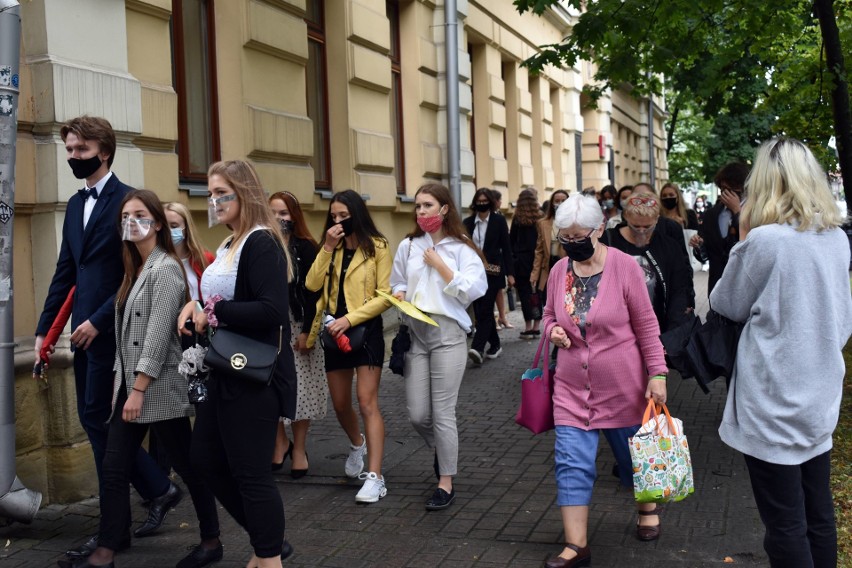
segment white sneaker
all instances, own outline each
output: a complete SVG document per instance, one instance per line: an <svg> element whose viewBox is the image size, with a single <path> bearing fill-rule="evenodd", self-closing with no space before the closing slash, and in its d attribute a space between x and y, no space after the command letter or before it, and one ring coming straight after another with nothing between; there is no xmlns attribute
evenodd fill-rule
<svg viewBox="0 0 852 568"><path fill-rule="evenodd" d="M363 442L360 446L354 446L350 445L350 451L345 464L345 473L347 477L353 478L357 478L364 468L364 456L367 455L367 449L365 436L361 434Z"/></svg>
<svg viewBox="0 0 852 568"><path fill-rule="evenodd" d="M469 349L468 353L468 357L472 362L474 366L480 366L483 361L483 357L482 353L474 349Z"/></svg>
<svg viewBox="0 0 852 568"><path fill-rule="evenodd" d="M363 485L356 496L356 502L361 503L373 503L377 502L387 494L384 477L380 478L372 471L367 473L361 473L358 478L365 480Z"/></svg>
<svg viewBox="0 0 852 568"><path fill-rule="evenodd" d="M503 350L502 351L502 347L499 347L495 350L491 350L487 351L485 356L490 359L494 359L498 358L501 354Z"/></svg>

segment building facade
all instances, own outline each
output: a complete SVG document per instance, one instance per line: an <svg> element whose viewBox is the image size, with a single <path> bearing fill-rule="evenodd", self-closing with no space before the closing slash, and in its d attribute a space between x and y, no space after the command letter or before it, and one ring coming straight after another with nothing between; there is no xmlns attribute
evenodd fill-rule
<svg viewBox="0 0 852 568"><path fill-rule="evenodd" d="M49 388L31 381L33 332L50 282L59 248L65 204L81 184L70 175L58 130L65 121L84 113L108 118L117 132L118 144L113 170L126 184L155 190L164 201L182 201L193 211L209 248L214 249L224 234L206 228L206 169L216 159L250 158L270 192L287 189L299 198L315 236L319 236L332 192L350 188L362 193L377 224L395 246L412 227L413 194L424 181L447 181L446 80L459 82L462 205L468 205L476 186L500 188L507 213L521 188L536 187L542 200L554 190L648 181L653 167L658 185L666 179L664 105L615 91L594 109L584 108L583 88L593 73L585 63L533 76L520 64L542 44L558 42L569 34L574 16L557 6L543 17L518 14L509 1L458 0L458 77L446 78L444 1L440 0L33 0L21 3L22 29L21 89L17 143L15 240L16 388L18 474L27 486L45 493L45 502L73 500L96 492L90 449L77 420L67 335L62 339L49 371Z"/></svg>

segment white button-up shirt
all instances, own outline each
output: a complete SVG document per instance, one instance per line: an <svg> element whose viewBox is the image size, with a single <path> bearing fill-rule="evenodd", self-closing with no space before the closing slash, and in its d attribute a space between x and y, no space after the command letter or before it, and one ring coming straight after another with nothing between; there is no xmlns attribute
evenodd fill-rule
<svg viewBox="0 0 852 568"><path fill-rule="evenodd" d="M402 241L398 248L394 259L390 281L392 293L405 292L405 299L423 312L440 315L456 320L465 331L470 332L471 322L466 310L470 303L484 295L488 286L482 260L472 247L453 237L446 237L434 245L431 235L426 234L412 240L406 239ZM438 271L424 263L424 254L427 249L433 247L452 271L454 276L448 284Z"/></svg>
<svg viewBox="0 0 852 568"><path fill-rule="evenodd" d="M87 196L84 203L83 218L83 228L85 228L89 220L97 201L97 200L90 196ZM106 175L99 180L94 186L97 190L98 194L98 198L101 198L104 187L112 175L110 170ZM87 185L86 189L90 189Z"/></svg>

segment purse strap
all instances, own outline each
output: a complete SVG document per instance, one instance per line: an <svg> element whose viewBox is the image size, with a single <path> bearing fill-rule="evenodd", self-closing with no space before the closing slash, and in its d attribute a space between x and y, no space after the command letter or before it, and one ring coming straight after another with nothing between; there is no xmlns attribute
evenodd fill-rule
<svg viewBox="0 0 852 568"><path fill-rule="evenodd" d="M538 368L541 360L542 353L544 353L544 362L543 375L545 383L549 385L550 374L549 367L549 348L545 347L548 343L547 337L543 333L534 358L532 369Z"/></svg>

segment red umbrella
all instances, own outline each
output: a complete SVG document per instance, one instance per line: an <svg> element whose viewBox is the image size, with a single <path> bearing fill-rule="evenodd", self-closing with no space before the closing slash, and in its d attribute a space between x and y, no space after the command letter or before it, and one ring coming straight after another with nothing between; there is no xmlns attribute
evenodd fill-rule
<svg viewBox="0 0 852 568"><path fill-rule="evenodd" d="M46 380L46 369L49 364L49 360L53 350L72 312L73 297L76 286L71 288L65 301L59 311L53 323L45 337L42 347L39 353L39 359L34 368L33 374Z"/></svg>

